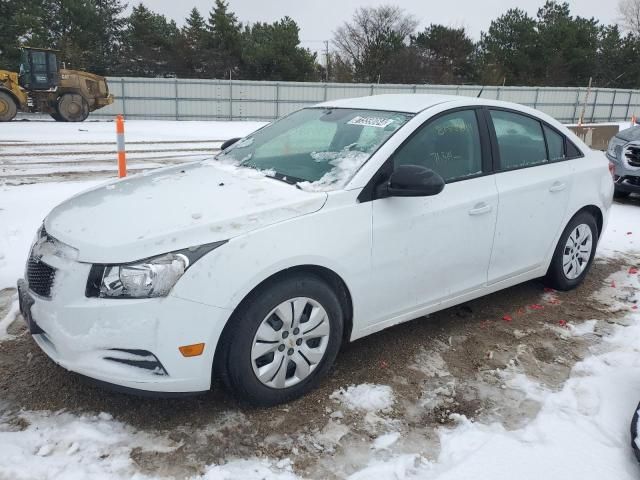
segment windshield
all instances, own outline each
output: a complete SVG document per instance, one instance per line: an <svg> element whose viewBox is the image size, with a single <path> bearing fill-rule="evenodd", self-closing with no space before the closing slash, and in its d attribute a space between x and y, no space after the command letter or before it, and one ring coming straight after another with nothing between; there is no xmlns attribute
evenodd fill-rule
<svg viewBox="0 0 640 480"><path fill-rule="evenodd" d="M269 174L291 183L298 183L301 188L316 190L330 190L344 185L352 176L388 138L410 119L412 115L403 113L371 110L310 108L301 110L257 131L219 154L217 159L265 171Z"/></svg>

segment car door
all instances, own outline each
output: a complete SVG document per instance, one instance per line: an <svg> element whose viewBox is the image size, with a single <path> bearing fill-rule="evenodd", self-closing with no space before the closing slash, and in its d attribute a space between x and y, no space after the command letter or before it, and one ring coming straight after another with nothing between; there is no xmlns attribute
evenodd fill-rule
<svg viewBox="0 0 640 480"><path fill-rule="evenodd" d="M372 207L372 286L371 299L374 315L367 320L370 325L437 304L447 299L482 288L486 284L497 212L497 189L490 171L488 130L476 110L466 109L446 112L428 121L398 149L390 160L394 168L400 165L420 165L438 172L446 182L444 190L437 195L426 197L393 197L374 200Z"/></svg>
<svg viewBox="0 0 640 480"><path fill-rule="evenodd" d="M514 276L535 271L543 267L548 253L555 247L554 242L562 228L568 205L572 182L571 166L565 159L563 136L533 117L511 111L493 109L488 112L489 125L493 128L494 156L497 160L497 169L495 177L499 198L499 203L495 242L489 272L489 283L493 284Z"/></svg>

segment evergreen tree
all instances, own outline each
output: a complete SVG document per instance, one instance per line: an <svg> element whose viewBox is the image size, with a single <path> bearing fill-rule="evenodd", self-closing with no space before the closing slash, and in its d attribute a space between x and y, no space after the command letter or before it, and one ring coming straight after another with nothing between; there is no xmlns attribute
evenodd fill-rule
<svg viewBox="0 0 640 480"><path fill-rule="evenodd" d="M123 39L123 53L121 57L122 62L121 67L122 73L138 76L161 76L174 75L181 70L181 65L178 59L178 53L176 49L180 32L175 22L167 20L165 16L151 12L143 3L133 8L131 15L128 17Z"/></svg>
<svg viewBox="0 0 640 480"><path fill-rule="evenodd" d="M96 33L95 38L95 44L90 56L90 67L93 73L102 74L110 74L113 66L117 64L119 52L122 45L122 36L126 21L122 14L126 6L121 0L94 0L97 18L97 22L94 27Z"/></svg>
<svg viewBox="0 0 640 480"><path fill-rule="evenodd" d="M532 70L540 61L537 45L538 41L536 26L536 20L519 8L509 10L492 22L487 33L482 33L480 44L483 71L481 75L483 83L488 84L502 83L506 79L512 85L526 85L536 81L532 76Z"/></svg>
<svg viewBox="0 0 640 480"><path fill-rule="evenodd" d="M215 5L210 13L207 26L209 32L206 51L208 57L207 68L209 74L215 78L229 78L230 73L234 78L238 74L240 66L241 56L241 25L238 21L234 13L228 10L228 3L224 0L216 0Z"/></svg>
<svg viewBox="0 0 640 480"><path fill-rule="evenodd" d="M316 57L309 50L300 47L299 28L291 18L285 17L279 21L269 24L260 22L246 27L242 35L242 76L247 79L264 80L301 81L313 79L316 73Z"/></svg>
<svg viewBox="0 0 640 480"><path fill-rule="evenodd" d="M208 34L206 22L200 13L197 8L193 8L190 13L181 32L181 43L180 48L185 64L186 69L185 74L197 76L203 76L207 70L207 48Z"/></svg>
<svg viewBox="0 0 640 480"><path fill-rule="evenodd" d="M412 39L412 45L417 49L419 57L425 71L427 83L440 84L449 84L464 83L469 80L472 75L472 58L475 48L475 44L469 37L464 28L454 28L432 24Z"/></svg>

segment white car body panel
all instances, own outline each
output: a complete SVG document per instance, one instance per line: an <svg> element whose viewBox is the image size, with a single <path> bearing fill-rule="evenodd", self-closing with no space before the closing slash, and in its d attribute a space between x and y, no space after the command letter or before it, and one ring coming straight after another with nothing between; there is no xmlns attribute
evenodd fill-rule
<svg viewBox="0 0 640 480"><path fill-rule="evenodd" d="M71 247L72 256L63 251L41 258L59 271L51 299L36 297L31 313L45 333L33 337L49 356L66 368L102 381L134 389L161 392L194 392L209 389L214 356L220 335L237 307L261 282L289 269L310 266L332 272L345 283L352 306L351 341L388 327L544 275L562 231L575 213L586 207L598 209L605 227L614 188L603 153L593 152L572 133L550 117L523 106L496 101L447 96L385 95L327 102L323 106L409 112L417 114L375 152L341 189L327 192L308 192L253 171L211 163L172 167L92 189L69 200L54 209L44 222L47 233ZM586 155L582 158L476 177L448 184L440 194L431 197L393 198L359 201L358 196L391 155L420 125L436 114L458 107L496 106L533 115L562 132ZM125 263L217 241L228 241L193 263L165 298L135 299L86 298L84 294L91 264ZM137 368L104 360L115 349L153 351L169 375L159 376ZM207 344L201 356L186 358L179 354L178 345Z"/></svg>
<svg viewBox="0 0 640 480"><path fill-rule="evenodd" d="M135 176L123 181L96 187L73 197L54 208L45 221L45 228L53 237L79 250L79 261L97 263L125 263L181 249L229 239L255 229L319 210L326 200L326 193L304 192L259 172L222 165L210 161L170 167Z"/></svg>

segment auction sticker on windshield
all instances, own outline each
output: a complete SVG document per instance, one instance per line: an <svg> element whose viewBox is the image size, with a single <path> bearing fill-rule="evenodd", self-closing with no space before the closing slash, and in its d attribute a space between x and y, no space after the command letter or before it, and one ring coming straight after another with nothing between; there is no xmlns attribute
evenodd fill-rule
<svg viewBox="0 0 640 480"><path fill-rule="evenodd" d="M370 126L368 127L384 128L391 124L395 120L391 119L382 117L369 117L357 116L348 122L349 125Z"/></svg>

